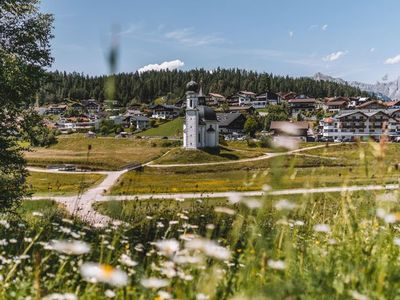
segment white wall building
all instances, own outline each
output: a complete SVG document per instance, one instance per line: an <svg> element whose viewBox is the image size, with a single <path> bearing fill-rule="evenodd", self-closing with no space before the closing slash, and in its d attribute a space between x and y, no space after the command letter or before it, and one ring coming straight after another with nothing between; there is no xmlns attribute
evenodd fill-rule
<svg viewBox="0 0 400 300"><path fill-rule="evenodd" d="M213 109L205 105L205 98L202 93L202 91L198 92L198 83L191 81L186 86L187 90L186 95L187 98L185 122L183 126L183 147L187 149L193 149L213 147L218 147L219 141L219 128L216 114Z"/></svg>

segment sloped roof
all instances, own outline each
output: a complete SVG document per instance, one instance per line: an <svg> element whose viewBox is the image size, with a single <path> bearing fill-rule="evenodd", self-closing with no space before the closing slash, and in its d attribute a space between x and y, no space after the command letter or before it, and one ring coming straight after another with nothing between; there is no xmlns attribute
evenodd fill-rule
<svg viewBox="0 0 400 300"><path fill-rule="evenodd" d="M309 123L306 121L299 121L295 122L287 121L272 121L270 127L271 130L284 130L288 127L292 127L294 126L298 129L308 129L309 127Z"/></svg>
<svg viewBox="0 0 400 300"><path fill-rule="evenodd" d="M217 119L219 123L219 126L223 127L227 127L228 126L238 118L241 116L243 116L244 115L238 112L234 112L232 113L217 113Z"/></svg>

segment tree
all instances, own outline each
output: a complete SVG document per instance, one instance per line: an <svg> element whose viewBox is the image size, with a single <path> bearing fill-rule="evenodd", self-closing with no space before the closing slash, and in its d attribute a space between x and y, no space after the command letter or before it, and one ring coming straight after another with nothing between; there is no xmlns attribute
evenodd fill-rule
<svg viewBox="0 0 400 300"><path fill-rule="evenodd" d="M258 128L258 123L254 117L249 117L246 121L244 125L244 129L245 133L252 137L254 137L256 132Z"/></svg>
<svg viewBox="0 0 400 300"><path fill-rule="evenodd" d="M35 96L46 73L44 69L52 64L49 41L52 37L51 31L53 19L52 15L39 13L39 0L1 0L0 5L0 126L0 211L8 211L13 209L27 193L26 178L27 174L25 161L22 155L23 148L18 141L22 135L21 125L23 118L23 110L29 102L34 102Z"/></svg>

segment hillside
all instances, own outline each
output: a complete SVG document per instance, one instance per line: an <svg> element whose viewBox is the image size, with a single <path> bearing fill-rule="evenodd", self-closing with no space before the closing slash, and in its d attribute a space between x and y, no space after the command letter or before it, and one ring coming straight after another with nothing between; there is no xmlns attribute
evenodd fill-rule
<svg viewBox="0 0 400 300"><path fill-rule="evenodd" d="M241 90L246 90L261 93L266 91L281 92L293 91L298 94L304 94L314 97L324 97L337 95L348 96L354 96L362 94L359 89L339 83L327 81L316 81L311 78L303 77L298 78L279 76L266 73L260 73L236 69L218 69L211 72L203 69L187 71L154 71L142 73L123 73L115 75L116 99L120 101L123 106L132 103L149 103L161 96L166 96L171 103L184 96L185 84L192 78L202 83L204 93L213 92L229 96ZM101 101L105 99L104 85L107 80L107 76L92 77L77 73L70 74L58 72L49 73L49 77L42 89L39 96L41 103L61 102L68 98L78 100L93 98Z"/></svg>

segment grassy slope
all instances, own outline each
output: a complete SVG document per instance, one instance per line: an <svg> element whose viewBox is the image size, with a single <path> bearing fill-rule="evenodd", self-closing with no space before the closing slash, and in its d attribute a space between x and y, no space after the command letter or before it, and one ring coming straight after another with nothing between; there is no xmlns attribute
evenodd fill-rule
<svg viewBox="0 0 400 300"><path fill-rule="evenodd" d="M146 130L138 134L138 135L143 136L150 136L165 137L163 136L170 137L177 137L181 138L183 127L184 118L177 118L173 120L160 125L157 127Z"/></svg>
<svg viewBox="0 0 400 300"><path fill-rule="evenodd" d="M105 175L97 174L56 174L36 172L31 172L28 178L28 183L31 187L31 191L36 195L50 195L54 196L77 195L79 191L83 191L101 182L105 177Z"/></svg>
<svg viewBox="0 0 400 300"><path fill-rule="evenodd" d="M221 147L220 151L208 150L205 149L201 150L187 150L180 148L174 149L164 156L154 162L156 164L183 164L198 163L213 162L235 160L260 156L262 152L255 151L233 150L225 147Z"/></svg>
<svg viewBox="0 0 400 300"><path fill-rule="evenodd" d="M118 139L105 137L101 137L93 139L89 139L79 135L59 137L58 143L48 148L35 148L33 152L27 152L25 155L30 165L37 165L44 166L50 164L56 164L69 163L92 168L103 169L117 169L125 165L133 163L141 163L149 161L158 157L165 153L170 148L160 146L165 141L150 141L134 139ZM91 148L88 157L88 148L90 144Z"/></svg>

